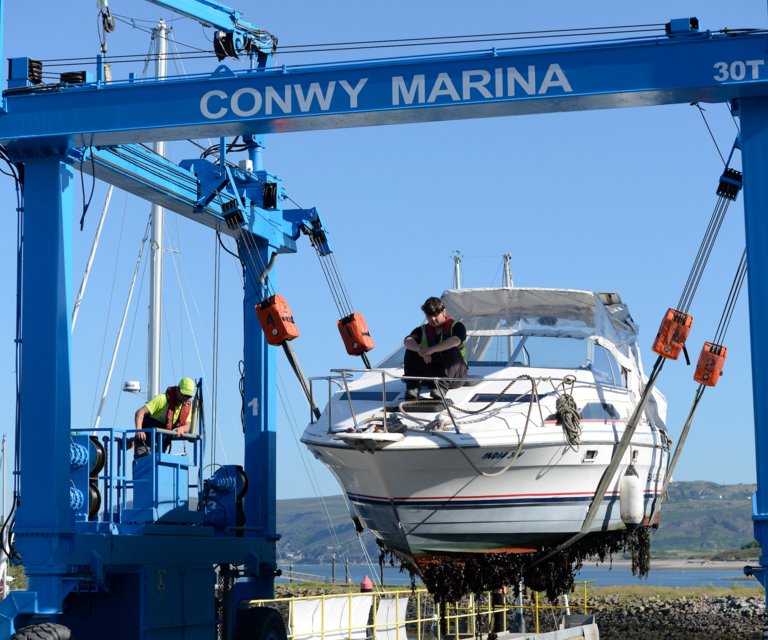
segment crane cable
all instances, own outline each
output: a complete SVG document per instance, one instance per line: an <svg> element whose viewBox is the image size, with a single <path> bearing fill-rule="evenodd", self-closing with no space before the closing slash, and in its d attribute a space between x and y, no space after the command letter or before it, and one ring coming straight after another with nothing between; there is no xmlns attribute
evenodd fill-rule
<svg viewBox="0 0 768 640"><path fill-rule="evenodd" d="M654 364L638 403L626 424L622 437L613 452L611 461L602 474L580 530L564 542L535 560L532 566L541 564L575 543L589 533L607 490L629 445L654 389L658 377L667 359L659 354ZM735 200L741 188L741 172L728 168L738 142L738 138L733 146L717 189L718 200L714 209L679 301L678 309L686 314L693 300L730 202ZM730 314L727 319L723 318L720 325L730 323Z"/></svg>
<svg viewBox="0 0 768 640"><path fill-rule="evenodd" d="M239 258L243 269L253 283L254 293L260 302L275 293L269 274L274 264L277 254L273 253L266 265L262 256L263 248L260 248L254 235L242 227L242 220L238 225L236 217L232 225L228 222L239 249ZM289 341L285 340L281 345L288 361L294 372L310 405L312 413L319 419L321 412L314 402L308 381L301 368L296 355ZM241 394L244 402L244 378L245 372L241 368ZM239 207L243 205L239 195L235 190L234 199ZM219 158L229 174L229 170L221 156ZM244 405L241 415L244 430ZM221 192L217 195L221 202Z"/></svg>
<svg viewBox="0 0 768 640"><path fill-rule="evenodd" d="M354 313L354 307L347 289L344 283L340 270L333 253L329 251L324 253L321 248L320 243L314 235L309 234L310 242L316 253L321 270L328 286L335 305L340 318L346 318L350 316ZM371 364L365 352L361 352L360 356L364 363L367 369L372 369ZM296 201L289 197L287 199L301 209L303 209Z"/></svg>
<svg viewBox="0 0 768 640"><path fill-rule="evenodd" d="M677 306L678 310L687 313L692 302L730 204L735 199L742 185L742 173L729 167L738 143L738 139L734 142L716 191L718 198L711 217Z"/></svg>
<svg viewBox="0 0 768 640"><path fill-rule="evenodd" d="M675 450L667 468L666 476L651 513L650 521L652 524L661 507L661 502L670 482L693 422L694 417L707 385L699 384L696 390L691 408L680 434ZM735 275L713 340L713 344L722 345L726 334L747 272L746 248L743 252Z"/></svg>

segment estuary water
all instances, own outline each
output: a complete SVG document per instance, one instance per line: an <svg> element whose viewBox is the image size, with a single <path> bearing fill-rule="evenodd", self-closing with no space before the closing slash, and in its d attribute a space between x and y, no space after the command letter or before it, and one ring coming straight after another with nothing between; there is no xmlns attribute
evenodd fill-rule
<svg viewBox="0 0 768 640"><path fill-rule="evenodd" d="M596 566L587 564L576 576L577 581L593 581L595 586L639 585L673 587L711 587L727 588L733 585L760 587L755 578L746 578L743 573L744 563L705 563L694 561L652 561L649 574L645 579L632 575L629 563L622 561ZM338 561L335 567L335 582L343 583L348 579L351 584L360 584L366 575L376 584L381 580L378 564L372 568L367 565L351 564L345 567L344 563ZM334 573L332 565L313 565L280 563L279 568L283 570L284 576L278 579L279 582L288 582L289 567L297 578L310 579L330 582ZM385 565L383 571L383 583L392 586L410 586L410 577L405 573L400 573L398 568Z"/></svg>

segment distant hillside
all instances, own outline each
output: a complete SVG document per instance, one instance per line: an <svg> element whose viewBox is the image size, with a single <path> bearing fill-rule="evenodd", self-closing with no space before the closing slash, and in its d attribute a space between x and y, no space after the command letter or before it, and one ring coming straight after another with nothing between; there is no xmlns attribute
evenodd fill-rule
<svg viewBox="0 0 768 640"><path fill-rule="evenodd" d="M722 485L703 481L671 483L662 511L661 526L652 537L652 556L657 557L725 557L758 556L753 550L735 552L752 543L751 497L756 488L753 484ZM351 562L364 562L364 555L342 496L332 496L321 499L298 499L277 501L277 527L281 537L279 545L282 560L300 564L329 563L335 554L340 560L345 556ZM378 548L370 532L365 532L362 538L369 553L375 561L378 557Z"/></svg>
<svg viewBox="0 0 768 640"><path fill-rule="evenodd" d="M664 556L679 556L683 557L712 556L722 551L741 548L750 544L754 539L753 530L751 497L757 487L753 484L720 485L710 482L698 481L694 482L674 482L670 484L667 500L662 507L661 526L652 538L652 554L657 557ZM756 557L758 553L753 553L750 557Z"/></svg>

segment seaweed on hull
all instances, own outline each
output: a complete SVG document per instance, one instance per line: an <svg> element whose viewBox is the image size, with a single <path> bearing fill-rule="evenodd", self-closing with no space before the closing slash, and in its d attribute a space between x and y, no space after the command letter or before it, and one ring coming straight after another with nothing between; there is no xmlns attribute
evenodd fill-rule
<svg viewBox="0 0 768 640"><path fill-rule="evenodd" d="M517 591L521 580L528 589L545 593L552 602L559 596L574 590L575 575L583 566L586 561L593 560L599 563L612 560L614 553L631 553L633 575L647 576L650 566L650 527L645 526L634 529L590 534L548 559L537 564L536 560L550 554L553 548L545 548L535 553L503 553L432 556L427 560L413 560L388 550L381 551L380 563L388 555L395 555L401 560L401 569L420 576L429 592L441 606L448 602L456 602L470 593L477 594L510 585Z"/></svg>

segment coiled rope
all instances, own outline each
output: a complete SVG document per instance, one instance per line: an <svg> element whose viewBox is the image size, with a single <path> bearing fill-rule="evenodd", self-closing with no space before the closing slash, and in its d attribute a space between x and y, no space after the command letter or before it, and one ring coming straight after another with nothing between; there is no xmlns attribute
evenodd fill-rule
<svg viewBox="0 0 768 640"><path fill-rule="evenodd" d="M566 376L556 388L553 384L554 391L557 395L556 406L557 421L562 425L564 435L569 446L572 450L576 450L580 443L581 427L580 422L581 416L577 405L572 395L573 391L573 387L576 381L575 376ZM565 384L570 384L571 390L571 394L565 392Z"/></svg>

